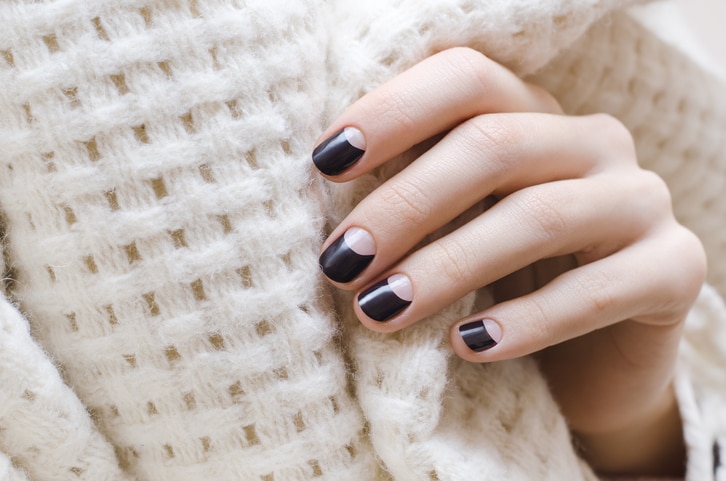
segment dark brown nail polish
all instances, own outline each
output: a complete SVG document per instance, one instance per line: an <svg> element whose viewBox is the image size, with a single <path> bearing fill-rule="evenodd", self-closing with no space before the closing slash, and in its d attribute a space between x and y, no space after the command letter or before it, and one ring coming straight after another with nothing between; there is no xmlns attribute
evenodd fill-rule
<svg viewBox="0 0 726 481"><path fill-rule="evenodd" d="M373 260L375 253L375 243L373 237L366 230L356 227L350 228L327 248L321 255L319 259L319 264L323 273L330 279L336 282L343 283L350 282L362 272Z"/></svg>
<svg viewBox="0 0 726 481"><path fill-rule="evenodd" d="M312 155L312 160L320 172L330 176L335 176L345 171L359 160L365 152L366 146L366 141L361 131L353 127L346 127L333 135L316 147Z"/></svg>
<svg viewBox="0 0 726 481"><path fill-rule="evenodd" d="M369 317L379 322L385 322L398 314L411 304L413 298L411 283L407 276L400 274L395 274L379 282L360 294L358 298L358 304L362 311Z"/></svg>
<svg viewBox="0 0 726 481"><path fill-rule="evenodd" d="M463 340L472 351L481 352L490 349L498 344L502 337L501 328L493 320L485 319L464 324L459 327L459 332Z"/></svg>

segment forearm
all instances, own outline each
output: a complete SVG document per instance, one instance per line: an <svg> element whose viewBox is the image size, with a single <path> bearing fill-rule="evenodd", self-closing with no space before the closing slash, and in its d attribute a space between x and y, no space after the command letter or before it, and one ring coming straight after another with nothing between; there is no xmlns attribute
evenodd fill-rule
<svg viewBox="0 0 726 481"><path fill-rule="evenodd" d="M574 433L582 450L582 454L597 471L608 473L642 475L683 476L685 464L685 450L682 431L682 424L673 388L669 386L658 406L646 417L621 430L609 433L598 433L592 434Z"/></svg>

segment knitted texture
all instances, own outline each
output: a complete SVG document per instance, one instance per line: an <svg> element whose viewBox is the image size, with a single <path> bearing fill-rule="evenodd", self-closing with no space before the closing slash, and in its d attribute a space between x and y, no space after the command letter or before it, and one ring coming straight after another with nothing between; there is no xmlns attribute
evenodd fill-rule
<svg viewBox="0 0 726 481"><path fill-rule="evenodd" d="M575 2L564 0L539 1L535 0L449 0L445 1L427 0L374 0L363 2L352 0L337 0L334 4L333 24L330 29L334 33L330 48L333 60L330 65L334 73L330 78L335 88L328 95L330 116L334 117L353 101L398 73L431 54L451 47L464 45L476 48L521 75L531 73L548 63L559 51L573 43L595 22L613 9L638 2L634 0L590 0Z"/></svg>
<svg viewBox="0 0 726 481"><path fill-rule="evenodd" d="M7 302L0 303L0 474L4 479L293 480L595 479L573 450L565 424L534 363L528 359L478 367L454 359L445 337L448 324L488 301L486 292L474 293L434 317L393 336L365 331L353 317L348 296L325 288L316 264L326 216L332 225L410 156L348 185L328 189L311 170L309 154L316 135L350 102L429 54L454 45L473 45L523 75L544 66L624 0L413 1L331 2L268 0L13 1L0 3L0 207L4 222L8 295L30 322ZM553 88L569 111L606 110L617 102L626 121L634 92L621 88L634 82L646 97L663 91L662 74L679 75L691 66L622 16L609 17L555 61L536 80ZM657 119L649 132L643 122L634 126L643 160L677 170L683 149L690 148L689 164L701 175L716 169L702 139L715 139L720 106L712 104L713 121L677 144L661 143L655 134L671 138L674 124L658 125L673 100L665 95L632 111L634 118ZM709 227L695 215L704 197L686 197L678 213L696 229ZM698 112L703 98L681 91L685 111ZM694 69L686 71L705 86L717 87ZM669 180L679 195L680 175Z"/></svg>
<svg viewBox="0 0 726 481"><path fill-rule="evenodd" d="M102 434L113 446L117 459L83 459L90 467L106 463L104 476L71 458L47 456L64 436L77 457L90 434L79 426L92 424L74 416L75 432L58 418L52 435L41 429L51 386L43 379L2 383L9 396L24 396L35 405L2 417L19 429L0 431L1 447L35 479L121 479L118 467L138 479L348 479L372 477L372 457L356 456L363 421L346 390L346 369L332 339L336 331L332 312L322 300L316 259L321 227L319 188L310 185L309 149L321 128L319 108L325 91L325 33L314 20L323 17L318 5L286 2L99 2L4 2L0 7L2 138L0 201L7 223L7 249L13 293L30 321L33 334L57 362Z"/></svg>
<svg viewBox="0 0 726 481"><path fill-rule="evenodd" d="M0 305L0 385L4 387L0 392L0 406L2 406L0 446L4 452L13 453L15 462L22 466L30 466L34 479L62 479L73 474L99 480L125 479L117 465L113 450L94 428L83 406L63 382L55 369L29 335L27 323L16 310L3 301ZM1 479L13 479L21 474L17 473L5 473ZM0 463L0 473L13 467Z"/></svg>
<svg viewBox="0 0 726 481"><path fill-rule="evenodd" d="M27 481L28 479L24 472L15 468L12 464L11 460L4 454L0 454L0 479L11 481Z"/></svg>

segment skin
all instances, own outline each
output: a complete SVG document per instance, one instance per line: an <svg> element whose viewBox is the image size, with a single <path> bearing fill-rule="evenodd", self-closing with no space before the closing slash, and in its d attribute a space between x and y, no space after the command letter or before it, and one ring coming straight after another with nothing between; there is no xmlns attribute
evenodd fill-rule
<svg viewBox="0 0 726 481"><path fill-rule="evenodd" d="M504 360L532 354L537 357L586 459L597 469L609 473L654 475L683 474L684 452L680 420L672 386L674 365L683 322L705 279L706 260L700 241L674 219L668 187L658 176L639 167L631 135L621 123L608 115L566 116L552 96L471 49L455 48L432 56L355 102L321 136L321 141L345 126L357 127L365 136L368 147L360 161L330 181L348 182L434 136L446 134L414 162L366 197L330 235L323 250L353 225L368 230L378 247L374 260L357 278L346 284L332 283L340 288L359 292L394 273L404 273L411 281L415 298L409 307L385 324L371 320L354 304L358 319L371 330L388 333L398 331L440 310L472 290L492 285L497 304L452 325L450 333L451 346L462 359L480 363ZM493 349L478 353L469 349L460 337L458 326L484 317L498 323L503 337ZM422 239L486 198L497 200L495 205L446 236L412 251Z"/></svg>

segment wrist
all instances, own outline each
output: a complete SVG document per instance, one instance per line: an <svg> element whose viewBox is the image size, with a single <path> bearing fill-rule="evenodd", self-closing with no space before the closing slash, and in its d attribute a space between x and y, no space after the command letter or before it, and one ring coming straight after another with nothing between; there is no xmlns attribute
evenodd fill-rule
<svg viewBox="0 0 726 481"><path fill-rule="evenodd" d="M685 468L685 447L683 438L682 423L674 390L671 383L656 404L639 419L625 427L615 431L594 433L574 432L581 449L581 454L597 472L622 475L683 476Z"/></svg>

